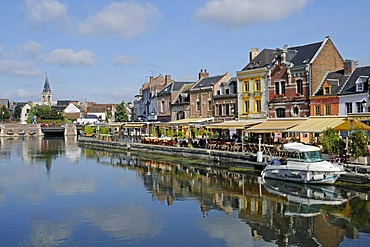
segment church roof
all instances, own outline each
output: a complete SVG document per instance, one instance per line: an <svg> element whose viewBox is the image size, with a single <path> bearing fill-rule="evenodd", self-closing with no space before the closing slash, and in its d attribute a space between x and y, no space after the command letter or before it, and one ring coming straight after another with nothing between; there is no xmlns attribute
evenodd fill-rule
<svg viewBox="0 0 370 247"><path fill-rule="evenodd" d="M46 77L43 89L43 93L51 93L51 90L49 82L47 77Z"/></svg>

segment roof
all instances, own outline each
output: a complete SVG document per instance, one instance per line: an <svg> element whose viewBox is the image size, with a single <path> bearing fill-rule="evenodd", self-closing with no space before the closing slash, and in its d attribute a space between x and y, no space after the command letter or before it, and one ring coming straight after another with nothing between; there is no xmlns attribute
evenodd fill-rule
<svg viewBox="0 0 370 247"><path fill-rule="evenodd" d="M242 71L265 67L271 64L274 59L274 50L272 49L263 49L260 53L245 66L242 70Z"/></svg>
<svg viewBox="0 0 370 247"><path fill-rule="evenodd" d="M191 90L196 89L204 88L206 87L210 87L217 83L219 81L225 76L223 75L218 75L216 76L203 78L196 83Z"/></svg>
<svg viewBox="0 0 370 247"><path fill-rule="evenodd" d="M48 76L47 78L46 76L44 85L43 89L43 93L51 93L51 88L48 80Z"/></svg>
<svg viewBox="0 0 370 247"><path fill-rule="evenodd" d="M292 143L287 143L283 145L283 147L285 150L292 151L300 151L304 152L311 151L319 151L320 149L319 147L308 145L301 143L294 142Z"/></svg>
<svg viewBox="0 0 370 247"><path fill-rule="evenodd" d="M314 117L310 117L305 121L285 131L287 132L291 132L314 133L319 133L323 132L326 128L332 128L337 131L347 131L351 129L359 129L370 130L370 126L367 125L355 119L346 117L339 117L335 116L329 117L330 116L324 117L316 116Z"/></svg>
<svg viewBox="0 0 370 247"><path fill-rule="evenodd" d="M163 89L158 93L159 96L163 94L174 92L176 92L180 91L183 87L184 85L193 84L194 82L177 81L174 81Z"/></svg>
<svg viewBox="0 0 370 247"><path fill-rule="evenodd" d="M285 131L305 121L307 119L305 118L278 118L274 119L268 119L264 122L253 126L249 128L246 130L247 132L258 133L264 133L281 132Z"/></svg>
<svg viewBox="0 0 370 247"><path fill-rule="evenodd" d="M267 120L265 119L252 119L248 120L234 120L221 122L217 123L213 123L209 125L207 125L207 128L216 129L245 129L246 127L250 127L252 126L263 122Z"/></svg>
<svg viewBox="0 0 370 247"><path fill-rule="evenodd" d="M339 95L350 94L363 93L368 91L368 84L370 73L370 66L366 66L364 67L357 67L350 76L345 84L341 90L340 89ZM364 90L360 92L356 92L356 82L360 76L365 78L367 77L366 81L364 84Z"/></svg>
<svg viewBox="0 0 370 247"><path fill-rule="evenodd" d="M322 42L313 43L305 45L297 46L288 48L286 60L292 63L293 63L293 67L298 66L304 65L310 63L324 42L325 41L320 41Z"/></svg>
<svg viewBox="0 0 370 247"><path fill-rule="evenodd" d="M331 86L331 90L330 94L333 95L337 95L349 77L349 75L347 75L344 73L344 69L336 71L332 72L329 72L322 82L321 83L317 90L313 95L316 96L320 96L324 95L323 88L324 83L327 81Z"/></svg>

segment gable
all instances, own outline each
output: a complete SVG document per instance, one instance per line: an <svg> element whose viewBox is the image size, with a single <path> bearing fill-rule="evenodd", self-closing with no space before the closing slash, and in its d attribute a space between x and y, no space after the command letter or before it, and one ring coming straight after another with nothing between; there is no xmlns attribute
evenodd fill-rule
<svg viewBox="0 0 370 247"><path fill-rule="evenodd" d="M79 113L81 112L79 108L74 105L75 104L70 103L64 110L65 113Z"/></svg>

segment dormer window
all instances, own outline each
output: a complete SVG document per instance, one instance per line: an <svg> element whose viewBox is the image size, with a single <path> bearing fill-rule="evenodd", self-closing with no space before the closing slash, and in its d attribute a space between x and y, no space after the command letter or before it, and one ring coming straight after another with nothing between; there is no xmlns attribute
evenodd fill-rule
<svg viewBox="0 0 370 247"><path fill-rule="evenodd" d="M356 92L363 92L364 90L364 84L366 81L368 77L360 76L356 81Z"/></svg>
<svg viewBox="0 0 370 247"><path fill-rule="evenodd" d="M325 96L326 95L331 94L331 87L328 86L323 88L325 89L323 91Z"/></svg>
<svg viewBox="0 0 370 247"><path fill-rule="evenodd" d="M359 83L357 84L356 85L356 91L358 92L362 92L363 90L364 83L363 85L363 83Z"/></svg>

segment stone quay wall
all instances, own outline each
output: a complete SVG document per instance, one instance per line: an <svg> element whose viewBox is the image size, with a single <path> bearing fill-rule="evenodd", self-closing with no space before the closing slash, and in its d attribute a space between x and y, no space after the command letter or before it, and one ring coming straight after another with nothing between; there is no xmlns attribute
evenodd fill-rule
<svg viewBox="0 0 370 247"><path fill-rule="evenodd" d="M79 145L90 147L96 147L112 149L120 149L128 151L139 152L146 152L156 154L160 154L180 157L198 159L202 159L214 162L215 163L220 163L227 164L231 167L244 167L253 169L258 170L262 170L267 163L266 162L258 163L253 160L254 155L250 155L245 153L237 152L231 152L225 151L196 148L182 147L168 146L147 144L137 143L132 143L109 141L100 140L88 137L83 137L79 136L78 139Z"/></svg>

